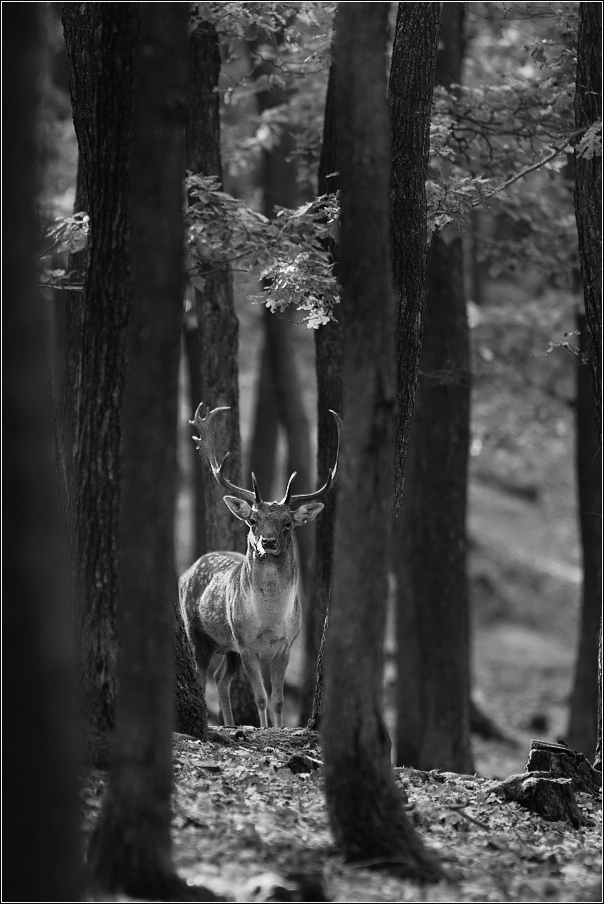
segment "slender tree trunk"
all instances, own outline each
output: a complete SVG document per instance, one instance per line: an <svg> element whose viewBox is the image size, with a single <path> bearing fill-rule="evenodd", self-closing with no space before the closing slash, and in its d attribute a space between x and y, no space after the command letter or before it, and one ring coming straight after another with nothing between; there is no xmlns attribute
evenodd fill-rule
<svg viewBox="0 0 604 904"><path fill-rule="evenodd" d="M263 320L264 340L259 361L259 374L256 395L253 432L249 457L249 471L254 473L263 499L273 499L279 491L275 486L275 457L278 433L277 409L271 364L266 333L266 325ZM246 486L251 486L250 475L245 473Z"/></svg>
<svg viewBox="0 0 604 904"><path fill-rule="evenodd" d="M82 901L83 881L79 832L77 707L75 697L76 679L72 621L67 586L67 548L59 514L57 480L45 347L44 301L36 287L35 258L41 250L35 210L38 169L36 157L39 138L36 121L41 73L42 36L40 5L33 3L11 4L3 10L3 111L12 128L3 155L4 213L9 227L3 234L3 326L4 330L3 383L3 501L5 521L3 587L5 642L3 660L4 699L3 718L3 812L5 831L3 842L3 900L20 901Z"/></svg>
<svg viewBox="0 0 604 904"><path fill-rule="evenodd" d="M232 277L228 264L211 263L204 276L206 282L203 292L195 292L196 311L199 327L199 359L201 367L199 380L200 398L192 400L192 409L202 400L210 408L226 406L231 408L229 415L216 421L217 449L229 452L229 478L241 486L241 446L239 421L238 356L238 322L234 311ZM189 37L189 117L187 133L187 168L204 176L217 175L221 180L219 96L216 91L220 70L220 56L217 32L212 24L203 21ZM202 466L203 499L197 497L197 506L204 511L206 551L225 550L245 551L245 534L241 522L234 517L223 502L224 492L216 482L205 461ZM231 700L236 724L260 725L250 685L241 666L231 685Z"/></svg>
<svg viewBox="0 0 604 904"><path fill-rule="evenodd" d="M395 311L390 273L389 184L389 147L385 55L389 3L341 3L339 10L336 56L337 115L340 155L342 236L341 271L346 322L346 359L344 369L345 418L336 529L333 593L330 615L330 631L325 654L325 710L322 725L327 807L335 838L347 859L380 859L402 874L427 880L439 877L439 867L417 837L408 821L389 761L389 741L382 715L383 648L392 508L392 454L396 409L394 333ZM373 227L368 231L362 226L369 221Z"/></svg>
<svg viewBox="0 0 604 904"><path fill-rule="evenodd" d="M429 151L429 134L433 88L442 6L438 3L400 3L398 9L389 84L392 148L391 220L393 256L393 277L398 306L397 334L398 338L397 377L398 411L395 470L395 516L398 512L402 496L408 438L413 410L422 339L425 302L427 227L425 186Z"/></svg>
<svg viewBox="0 0 604 904"><path fill-rule="evenodd" d="M251 450L251 468L259 480L259 472L266 475L259 484L261 493L270 493L272 483L278 499L286 487L275 488L275 445L277 424L283 426L287 439L287 464L288 476L295 470L297 475L294 492L310 492L313 486L313 472L310 448L310 427L302 396L302 384L293 343L291 324L280 315L264 311L264 346L261 354L259 391ZM300 202L300 194L296 181L296 167L289 157L295 148L295 136L284 129L277 144L262 154L263 213L270 218L276 217L276 207L294 208ZM315 524L311 523L296 530L305 623L311 584ZM262 111L284 103L288 96L288 88L273 88L258 92L258 107ZM256 67L255 76L273 71L272 63L268 62ZM263 372L269 372L269 381L262 381Z"/></svg>
<svg viewBox="0 0 604 904"><path fill-rule="evenodd" d="M602 215L601 207L602 157L595 155L588 159L575 153L575 187L574 198L579 244L579 252L587 322L588 354L592 376L593 397L600 440L602 436ZM575 106L575 121L577 129L586 128L602 118L602 9L599 3L580 3L579 8L579 24Z"/></svg>
<svg viewBox="0 0 604 904"><path fill-rule="evenodd" d="M575 184L574 201L579 243L579 256L583 281L588 343L588 356L591 372L596 419L600 449L602 444L602 217L601 205L602 185L602 156L597 154L588 159L575 154ZM575 124L578 129L588 127L602 118L602 10L599 3L580 3L579 8L579 23L575 104ZM599 699L596 748L596 762L602 763L602 624L600 619L599 663L598 674Z"/></svg>
<svg viewBox="0 0 604 904"><path fill-rule="evenodd" d="M196 315L185 320L183 331L183 343L189 390L190 417L192 421L196 409L203 396L201 377L202 367L201 344L201 336ZM193 526L193 556L195 560L199 558L208 551L206 535L206 519L204 505L204 479L203 474L204 464L200 456L196 454L193 457L193 505L194 509Z"/></svg>
<svg viewBox="0 0 604 904"><path fill-rule="evenodd" d="M580 264L583 281L588 343L588 355L592 379L593 395L600 450L602 445L602 292L601 269L602 237L601 190L602 182L602 157L595 155L588 159L575 155L575 211L578 231ZM576 128L588 127L602 118L602 12L600 4L582 3L579 9L579 23L575 110ZM595 761L601 769L602 755L602 620L600 615L598 662L598 710Z"/></svg>
<svg viewBox="0 0 604 904"><path fill-rule="evenodd" d="M331 591L336 503L336 495L332 493L325 498L325 507L316 525L314 571L311 600L307 608L307 623L305 641L305 670L302 689L301 722L308 721L308 728L318 729L322 705L323 655L327 626L327 616ZM321 486L324 482L336 456L337 439L329 409L336 410L343 418L342 401L342 373L344 358L344 335L343 312L336 307L337 322L332 321L315 331L315 365L317 385L317 418L318 426L317 477ZM329 76L325 108L323 139L318 175L318 195L338 192L338 168L335 81L335 67L332 59ZM330 250L336 275L338 271L335 242L330 242Z"/></svg>
<svg viewBox="0 0 604 904"><path fill-rule="evenodd" d="M125 326L129 313L131 287L130 264L129 164L132 138L132 64L137 25L135 4L91 3L82 12L77 4L64 4L65 32L71 74L72 102L87 190L91 222L88 269L81 309L75 316L75 329L68 330L67 356L77 355L72 375L74 386L72 481L71 513L73 532L74 589L79 623L79 641L88 727L88 756L93 762L104 760L108 733L114 726L116 682L116 604L118 596L118 551L117 540L120 504L121 432L121 405L125 367ZM85 55L90 48L88 28L92 35L92 59L88 73ZM81 27L85 33L81 40L73 39Z"/></svg>
<svg viewBox="0 0 604 904"><path fill-rule="evenodd" d="M596 747L598 703L598 653L602 574L601 565L602 543L601 516L601 476L602 460L594 414L592 383L588 366L580 365L577 369L576 413L576 468L578 487L579 522L583 563L583 577L581 619L567 739L570 746L591 758ZM577 327L580 331L580 346L582 353L587 354L585 313L577 313Z"/></svg>
<svg viewBox="0 0 604 904"><path fill-rule="evenodd" d="M174 697L173 599L177 592L173 563L178 378L184 282L182 195L188 6L181 4L147 4L141 5L141 32L136 64L136 97L133 172L133 303L128 345L129 369L125 395L124 442L125 452L120 611L119 698L116 740L108 788L91 848L91 864L101 888L140 897L169 898L189 893L186 884L178 880L172 865L170 832L172 769L171 751Z"/></svg>
<svg viewBox="0 0 604 904"><path fill-rule="evenodd" d="M461 773L473 772L470 739L470 650L469 603L466 564L466 514L470 404L469 334L463 276L463 251L461 235L446 240L436 233L428 250L425 321L418 382L405 471L406 488L396 524L393 563L397 579L397 763L422 769L440 768ZM448 88L461 82L463 50L464 4L448 2L443 9L435 82Z"/></svg>

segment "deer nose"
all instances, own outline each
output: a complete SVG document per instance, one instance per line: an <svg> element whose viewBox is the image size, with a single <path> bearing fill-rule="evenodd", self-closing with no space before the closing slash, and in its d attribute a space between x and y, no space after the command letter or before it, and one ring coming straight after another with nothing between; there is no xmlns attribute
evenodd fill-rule
<svg viewBox="0 0 604 904"><path fill-rule="evenodd" d="M272 537L262 537L262 546L266 549L276 550L278 545L276 538Z"/></svg>

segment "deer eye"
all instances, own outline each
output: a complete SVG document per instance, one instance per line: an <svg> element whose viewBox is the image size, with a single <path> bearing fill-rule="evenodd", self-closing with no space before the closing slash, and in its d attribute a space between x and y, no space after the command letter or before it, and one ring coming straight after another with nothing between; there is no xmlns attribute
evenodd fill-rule
<svg viewBox="0 0 604 904"><path fill-rule="evenodd" d="M249 516L251 517L247 520L250 526L255 526L257 523L257 518L253 516Z"/></svg>
<svg viewBox="0 0 604 904"><path fill-rule="evenodd" d="M285 531L289 531L290 530L292 525L288 522L286 522L285 524L284 522L283 528Z"/></svg>

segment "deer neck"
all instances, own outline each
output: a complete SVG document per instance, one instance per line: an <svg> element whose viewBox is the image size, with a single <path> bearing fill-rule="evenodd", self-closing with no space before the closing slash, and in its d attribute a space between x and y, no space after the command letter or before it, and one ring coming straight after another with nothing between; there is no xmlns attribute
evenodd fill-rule
<svg viewBox="0 0 604 904"><path fill-rule="evenodd" d="M244 590L250 606L262 621L278 621L288 616L293 610L297 593L297 567L294 553L293 542L287 543L279 555L260 555L248 536L248 548L242 571L242 579Z"/></svg>

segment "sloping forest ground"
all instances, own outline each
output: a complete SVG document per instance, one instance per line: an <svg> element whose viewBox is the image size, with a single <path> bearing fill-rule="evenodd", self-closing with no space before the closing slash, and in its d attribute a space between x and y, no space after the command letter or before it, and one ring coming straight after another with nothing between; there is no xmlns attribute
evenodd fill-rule
<svg viewBox="0 0 604 904"><path fill-rule="evenodd" d="M469 505L470 571L474 626L473 647L474 697L483 711L501 728L507 740L489 741L473 737L476 776L429 773L396 768L397 777L408 798L409 814L428 846L438 852L450 879L425 889L371 868L371 864L352 866L344 864L333 844L325 809L320 747L316 735L294 727L283 730L217 729L207 744L177 735L174 747L175 786L173 820L174 854L178 870L190 883L204 885L229 900L452 901L600 901L601 880L601 801L584 793L575 795L585 823L578 830L563 822L548 822L512 803L504 803L494 792L496 780L524 771L531 738L555 741L566 732L579 607L580 577L574 493L572 415L570 411L531 440L531 432L473 457ZM245 444L250 432L257 357L261 342L261 311L239 297L242 432ZM185 485L193 446L183 406L181 456L183 481L179 504L177 558L181 571L190 564L188 529L191 508ZM311 420L314 407L312 335L302 326L292 329ZM91 773L83 790L85 825L90 830L100 806L104 775ZM385 706L388 724L393 727L395 666L391 627L386 640ZM488 390L477 388L474 400L476 426L482 430L494 406ZM292 655L287 682L294 689L300 678L300 654ZM295 726L295 700L289 695L287 721ZM208 684L209 710L217 711L215 690ZM518 412L523 401L512 397L506 402Z"/></svg>

